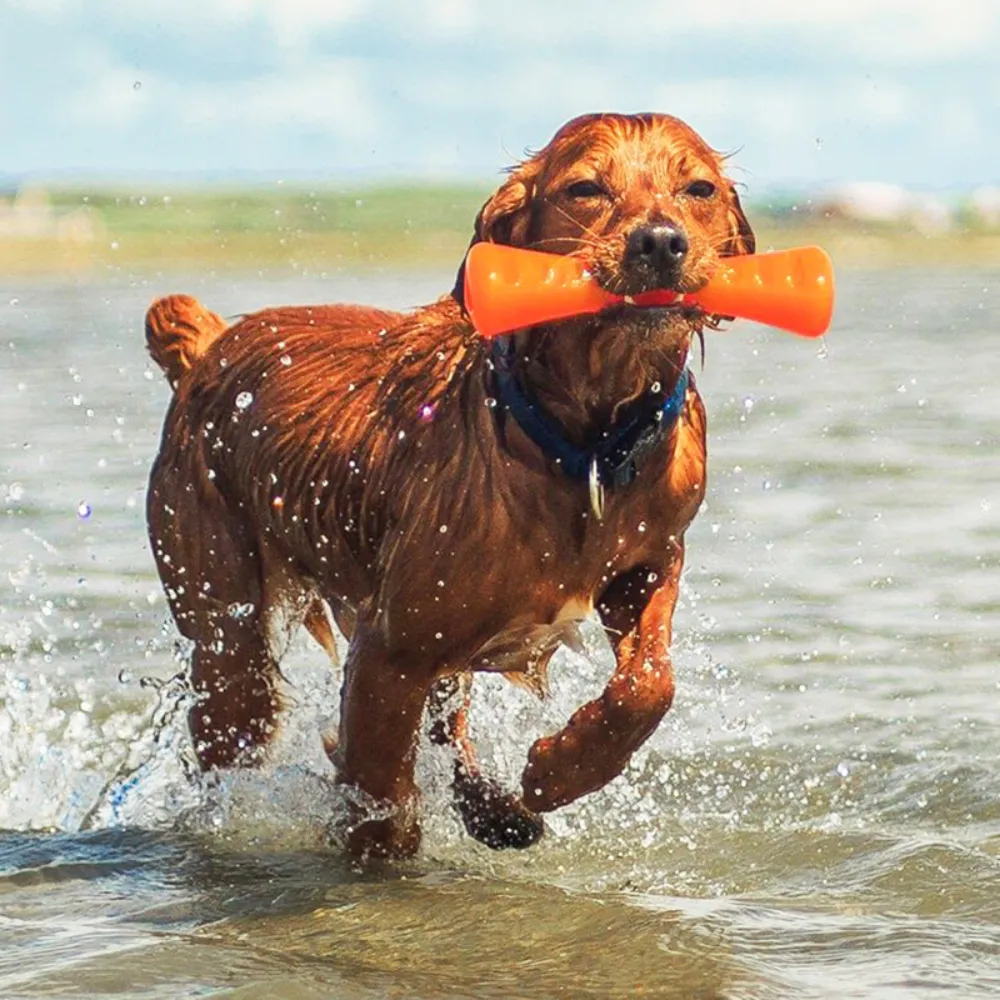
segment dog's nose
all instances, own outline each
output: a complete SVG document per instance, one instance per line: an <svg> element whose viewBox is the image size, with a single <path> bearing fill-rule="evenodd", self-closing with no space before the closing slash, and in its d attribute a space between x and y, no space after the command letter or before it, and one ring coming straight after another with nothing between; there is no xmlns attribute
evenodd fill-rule
<svg viewBox="0 0 1000 1000"><path fill-rule="evenodd" d="M666 276L674 274L685 258L689 248L688 238L682 229L670 222L638 226L628 237L626 248L626 257L630 262L645 263L660 275Z"/></svg>

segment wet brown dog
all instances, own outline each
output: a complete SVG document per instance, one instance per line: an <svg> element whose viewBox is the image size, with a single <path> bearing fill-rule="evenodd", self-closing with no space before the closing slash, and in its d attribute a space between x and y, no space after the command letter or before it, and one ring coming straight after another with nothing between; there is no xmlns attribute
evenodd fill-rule
<svg viewBox="0 0 1000 1000"><path fill-rule="evenodd" d="M248 316L231 327L187 296L156 301L147 315L147 345L175 388L150 485L147 514L154 553L177 625L194 643L192 733L204 769L258 763L274 731L281 701L274 632L299 622L335 657L330 613L348 639L339 732L328 747L341 782L363 792L348 841L357 854L406 856L420 844L413 760L425 705L432 716L431 737L456 749L454 796L469 833L491 847L528 846L542 834L541 815L600 788L620 773L669 708L674 691L669 646L686 530L701 503L705 482L705 414L686 366L692 340L712 318L684 309L616 307L600 314L520 331L492 346L478 337L463 309L460 281L455 293L407 314L351 305L274 308ZM476 220L474 239L580 255L606 288L627 295L655 288L695 291L707 280L720 256L754 251L754 238L719 156L684 123L665 115L598 115L577 118L510 174ZM602 695L579 709L562 730L533 744L517 796L481 773L464 725L473 671L498 670L540 692L551 652L596 608L617 657L617 667Z"/></svg>

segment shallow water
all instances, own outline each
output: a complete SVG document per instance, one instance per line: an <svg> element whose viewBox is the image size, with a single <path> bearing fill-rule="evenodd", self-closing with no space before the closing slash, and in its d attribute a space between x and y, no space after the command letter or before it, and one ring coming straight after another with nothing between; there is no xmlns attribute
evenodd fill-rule
<svg viewBox="0 0 1000 1000"><path fill-rule="evenodd" d="M708 361L698 380L710 411L710 494L689 538L689 566L677 619L678 696L670 716L620 781L553 817L545 840L529 852L497 855L465 839L443 793L441 751L421 753L427 816L423 854L410 864L359 870L326 845L326 828L339 803L317 734L336 709L337 678L302 644L287 669L294 711L268 771L203 782L194 773L184 730L183 648L178 650L145 541L142 498L168 390L142 353L141 314L152 295L180 287L229 312L271 303L348 299L402 305L428 300L446 285L447 275L225 280L203 275L173 282L40 283L0 289L0 829L0 997L535 997L832 998L991 997L1000 994L1000 778L996 764L1000 637L1000 501L996 460L1000 418L994 326L1000 310L1000 274L900 271L841 275L838 320L826 347L746 325L708 338ZM544 705L490 677L477 682L474 729L491 768L513 783L531 739L558 724L608 675L609 655L593 632L586 655L562 651L554 664L553 698Z"/></svg>

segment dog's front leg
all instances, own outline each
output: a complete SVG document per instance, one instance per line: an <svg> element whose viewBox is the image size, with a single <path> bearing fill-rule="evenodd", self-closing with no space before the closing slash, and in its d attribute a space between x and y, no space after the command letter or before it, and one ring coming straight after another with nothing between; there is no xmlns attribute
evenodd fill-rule
<svg viewBox="0 0 1000 1000"><path fill-rule="evenodd" d="M468 716L473 676L471 672L443 677L435 684L430 696L429 707L432 719L431 738L437 745L450 746L455 752L453 787L456 805L468 833L477 840L493 849L530 847L542 836L544 829L542 819L526 808L520 798L505 791L497 781L482 772L468 729Z"/></svg>
<svg viewBox="0 0 1000 1000"><path fill-rule="evenodd" d="M579 708L560 732L534 742L522 778L524 801L535 812L551 811L600 788L622 772L631 757L655 729L671 705L674 691L673 673L669 653L672 631L672 621L684 551L678 542L674 557L662 574L644 565L612 581L599 604L599 611L615 645L617 668L601 696Z"/></svg>
<svg viewBox="0 0 1000 1000"><path fill-rule="evenodd" d="M379 632L359 623L346 660L338 741L333 757L338 769L338 783L355 787L373 800L374 809L386 815L365 816L365 803L360 806L347 836L347 847L353 855L378 857L410 857L419 848L418 792L414 777L415 757L424 704L433 679L433 671L423 670L410 659L390 655Z"/></svg>

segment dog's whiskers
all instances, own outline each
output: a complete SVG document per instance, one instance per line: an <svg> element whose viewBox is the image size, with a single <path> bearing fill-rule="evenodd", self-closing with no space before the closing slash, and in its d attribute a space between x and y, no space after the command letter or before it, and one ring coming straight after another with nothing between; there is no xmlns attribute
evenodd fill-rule
<svg viewBox="0 0 1000 1000"><path fill-rule="evenodd" d="M591 227L584 224L574 217L564 208L555 202L549 201L548 203L567 219L575 225L580 225L585 234L594 238L599 238L599 236Z"/></svg>

